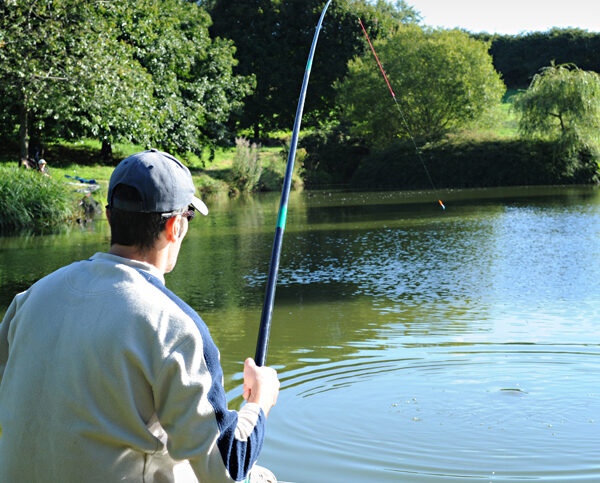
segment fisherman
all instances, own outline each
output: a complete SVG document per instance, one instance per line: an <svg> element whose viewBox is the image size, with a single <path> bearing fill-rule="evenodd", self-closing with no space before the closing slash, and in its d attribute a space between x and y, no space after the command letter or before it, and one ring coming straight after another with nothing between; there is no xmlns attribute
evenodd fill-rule
<svg viewBox="0 0 600 483"><path fill-rule="evenodd" d="M228 409L218 351L203 320L190 307L165 287L164 274L174 269L182 243L196 210L207 216L208 208L196 195L190 171L173 156L153 149L132 155L117 165L109 181L107 215L111 229L111 246L108 253L97 253L88 260L76 262L48 275L14 298L0 326L0 482L197 482L277 482L271 471L255 465L263 444L266 418L278 399L279 383L275 369L257 366L251 357L244 362L243 407L238 411Z"/></svg>

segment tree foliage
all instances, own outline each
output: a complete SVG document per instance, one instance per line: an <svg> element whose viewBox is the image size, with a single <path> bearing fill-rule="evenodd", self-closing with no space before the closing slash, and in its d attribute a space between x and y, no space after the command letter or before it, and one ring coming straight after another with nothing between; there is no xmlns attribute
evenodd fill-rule
<svg viewBox="0 0 600 483"><path fill-rule="evenodd" d="M249 0L242 2L233 2L229 0L211 0L204 2L214 22L210 30L214 35L233 39L237 48L240 62L235 71L242 75L255 74L257 83L255 93L247 100L243 114L239 119L241 127L252 127L257 138L262 130L288 129L292 126L308 54L318 19L325 4L324 0ZM356 15L361 17L365 26L374 38L386 36L395 29L400 22L417 22L420 16L402 0L391 3L379 0L373 5L362 0L354 0L350 2L332 2L324 21L311 73L310 89L306 99L304 121L306 125L315 125L331 118L335 107L335 92L332 85L345 76L349 59L364 50L365 44Z"/></svg>
<svg viewBox="0 0 600 483"><path fill-rule="evenodd" d="M520 115L519 128L523 135L530 138L537 137L560 141L564 149L571 151L586 147L598 153L600 140L600 75L594 72L582 70L573 65L557 65L553 64L537 73L527 90L515 96L513 106Z"/></svg>
<svg viewBox="0 0 600 483"><path fill-rule="evenodd" d="M5 126L20 125L21 135L21 156L28 154L29 129L33 123L37 129L43 128L45 119L57 121L65 107L72 113L71 103L65 100L71 98L74 86L78 84L75 73L87 46L85 39L89 29L83 22L86 8L81 2L77 3L65 0L49 1L40 0L34 3L25 1L1 2L0 7L0 95L2 105L2 115ZM85 27L81 31L78 26Z"/></svg>
<svg viewBox="0 0 600 483"><path fill-rule="evenodd" d="M231 41L211 38L208 30L211 20L205 10L194 3L181 0L128 0L115 9L114 18L119 30L119 39L134 48L134 57L152 77L154 102L147 113L155 121L155 133L153 143L166 149L181 152L189 151L199 153L202 147L223 139L227 133L226 123L232 111L240 110L243 105L243 98L251 92L253 81L251 76L240 77L233 74L233 66L237 63Z"/></svg>
<svg viewBox="0 0 600 483"><path fill-rule="evenodd" d="M516 35L502 35L474 34L475 38L492 42L490 50L495 67L501 74L508 88L526 88L530 83L534 75L542 68L549 65L553 60L556 64L573 63L582 69L600 72L600 58L597 54L600 50L600 33L571 28L563 29L554 28L545 32L532 32Z"/></svg>
<svg viewBox="0 0 600 483"><path fill-rule="evenodd" d="M456 30L424 30L417 26L406 26L388 38L375 42L375 46L396 96L400 114L370 51L350 62L348 76L338 86L339 95L338 100L343 120L350 125L350 133L363 138L369 146L390 144L398 137L407 138L409 133L418 138L435 139L448 130L459 127L476 119L490 107L500 101L505 89L499 75L494 71L488 51L489 44L471 39L467 33Z"/></svg>
<svg viewBox="0 0 600 483"><path fill-rule="evenodd" d="M184 0L125 0L121 2L70 0L4 0L0 6L0 103L4 108L1 121L5 126L20 125L23 155L27 154L30 129L41 138L90 136L109 144L116 141L134 141L180 152L200 152L203 146L212 145L225 135L227 121L232 111L241 108L243 97L251 92L253 79L233 75L234 49L230 41L210 38L208 30L210 16L195 3Z"/></svg>

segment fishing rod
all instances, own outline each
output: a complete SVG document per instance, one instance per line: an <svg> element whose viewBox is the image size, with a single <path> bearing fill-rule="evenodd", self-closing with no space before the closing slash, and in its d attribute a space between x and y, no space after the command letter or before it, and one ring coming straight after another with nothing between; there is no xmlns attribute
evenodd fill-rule
<svg viewBox="0 0 600 483"><path fill-rule="evenodd" d="M300 128L307 88L317 43L325 14L332 0L328 0L321 13L314 35L306 66L294 123L283 186L270 265L267 284L267 290L262 312L255 356L255 361L258 366L264 366L266 361L275 293L283 236L285 228L287 215L289 196Z"/></svg>
<svg viewBox="0 0 600 483"><path fill-rule="evenodd" d="M262 312L255 356L255 361L258 366L265 366L271 325L277 277L279 266L283 236L285 228L287 215L289 196L300 128L307 88L317 43L325 14L332 0L328 0L321 13L315 32L308 58L296 113L288 157L274 240L270 266L268 276L266 294ZM437 191L426 165L423 160L419 150L385 72L360 17L349 2L347 2L351 9L357 17L385 80L421 163L434 190ZM444 202L437 200L441 207L445 210Z"/></svg>

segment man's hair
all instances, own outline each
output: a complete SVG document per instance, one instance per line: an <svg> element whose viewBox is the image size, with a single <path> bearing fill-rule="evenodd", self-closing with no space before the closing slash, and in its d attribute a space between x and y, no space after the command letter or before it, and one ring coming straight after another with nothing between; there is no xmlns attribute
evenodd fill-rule
<svg viewBox="0 0 600 483"><path fill-rule="evenodd" d="M161 233L164 229L167 218L163 217L161 213L148 213L127 211L116 208L109 205L110 211L111 245L118 244L128 246L137 246L142 250L153 248ZM116 199L131 201L140 201L141 197L137 189L130 186L121 184L115 187L112 199ZM109 199L109 204L113 201Z"/></svg>

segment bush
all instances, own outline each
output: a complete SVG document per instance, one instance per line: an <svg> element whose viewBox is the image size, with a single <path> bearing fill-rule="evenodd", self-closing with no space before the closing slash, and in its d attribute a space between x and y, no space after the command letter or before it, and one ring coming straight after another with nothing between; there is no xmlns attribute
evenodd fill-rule
<svg viewBox="0 0 600 483"><path fill-rule="evenodd" d="M39 232L53 228L73 217L75 212L73 199L65 185L58 181L43 175L36 171L30 171L13 167L0 167L0 233L8 233L28 229Z"/></svg>
<svg viewBox="0 0 600 483"><path fill-rule="evenodd" d="M226 182L222 180L214 179L207 175L202 175L196 178L196 185L199 192L203 195L208 195L216 193L220 191L227 191L228 187Z"/></svg>
<svg viewBox="0 0 600 483"><path fill-rule="evenodd" d="M345 184L349 183L360 162L368 153L368 149L360 145L357 140L344 134L342 128L338 126L328 129L314 131L301 139L301 144L306 152L303 162L303 175L305 186L311 188Z"/></svg>
<svg viewBox="0 0 600 483"><path fill-rule="evenodd" d="M249 140L242 138L236 138L236 150L234 156L231 172L231 188L236 191L245 192L255 191L258 185L262 171L262 167L259 159L260 149L260 145L253 143L251 146Z"/></svg>
<svg viewBox="0 0 600 483"><path fill-rule="evenodd" d="M420 153L436 188L466 188L531 185L570 184L589 184L598 182L598 163L590 152L583 150L570 156L556 154L562 149L557 141L500 139L474 139L454 137L447 137L442 142L427 145L421 149ZM387 150L375 153L364 159L351 181L355 188L387 189L432 189L431 183L411 143L399 143Z"/></svg>

